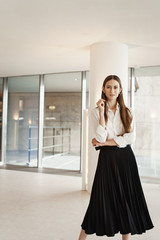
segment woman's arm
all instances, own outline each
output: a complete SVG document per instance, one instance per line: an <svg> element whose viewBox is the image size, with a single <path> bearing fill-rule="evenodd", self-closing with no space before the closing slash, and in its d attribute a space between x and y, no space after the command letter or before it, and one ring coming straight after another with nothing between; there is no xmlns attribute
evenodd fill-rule
<svg viewBox="0 0 160 240"><path fill-rule="evenodd" d="M92 131L92 137L96 139L97 141L97 142L101 143L105 143L107 136L107 131L105 129L100 123L99 110L95 108L95 110L94 108L91 112L92 126L93 133Z"/></svg>
<svg viewBox="0 0 160 240"><path fill-rule="evenodd" d="M100 111L99 109L100 121L99 119L99 123L105 130L105 122L104 115L104 111Z"/></svg>
<svg viewBox="0 0 160 240"><path fill-rule="evenodd" d="M118 144L113 140L115 139L111 139L107 140L103 143L98 142L94 137L92 140L92 145L95 146L118 146Z"/></svg>
<svg viewBox="0 0 160 240"><path fill-rule="evenodd" d="M105 143L107 136L107 129L106 131L105 126L104 109L104 100L102 99L100 99L97 103L98 108L96 108L91 111L92 125L93 132L93 136L97 141L97 142L101 143Z"/></svg>

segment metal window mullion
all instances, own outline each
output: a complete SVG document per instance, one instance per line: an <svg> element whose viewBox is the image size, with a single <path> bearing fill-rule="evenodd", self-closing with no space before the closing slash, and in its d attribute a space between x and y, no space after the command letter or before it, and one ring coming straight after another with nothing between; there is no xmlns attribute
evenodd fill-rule
<svg viewBox="0 0 160 240"><path fill-rule="evenodd" d="M136 69L132 68L130 70L130 107L134 109L134 101L135 87L135 70Z"/></svg>
<svg viewBox="0 0 160 240"><path fill-rule="evenodd" d="M3 95L2 116L2 144L1 149L2 147L1 156L2 164L5 164L6 162L6 149L7 133L7 119L8 103L8 80L7 78L3 78Z"/></svg>
<svg viewBox="0 0 160 240"><path fill-rule="evenodd" d="M84 114L84 110L86 107L86 71L83 71L81 77L81 95L82 93L81 97L82 95L81 100L81 145L80 150L81 148L80 154L81 152L80 163L80 172L82 172L83 158L83 151L84 153L83 144L83 137L84 131L83 133L84 128L83 124Z"/></svg>
<svg viewBox="0 0 160 240"><path fill-rule="evenodd" d="M38 165L37 163L38 167L38 168L42 167L42 163L43 149L43 134L44 118L44 75L40 75L39 78L39 118L38 135Z"/></svg>

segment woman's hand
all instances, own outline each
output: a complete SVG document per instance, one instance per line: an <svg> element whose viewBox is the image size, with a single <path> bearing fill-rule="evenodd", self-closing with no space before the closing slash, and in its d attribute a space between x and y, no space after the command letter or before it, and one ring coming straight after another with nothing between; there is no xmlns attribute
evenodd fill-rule
<svg viewBox="0 0 160 240"><path fill-rule="evenodd" d="M99 109L99 110L104 112L104 108L105 100L103 99L99 99L97 103L96 103Z"/></svg>
<svg viewBox="0 0 160 240"><path fill-rule="evenodd" d="M92 145L95 146L102 146L102 143L98 142L94 137L92 140Z"/></svg>

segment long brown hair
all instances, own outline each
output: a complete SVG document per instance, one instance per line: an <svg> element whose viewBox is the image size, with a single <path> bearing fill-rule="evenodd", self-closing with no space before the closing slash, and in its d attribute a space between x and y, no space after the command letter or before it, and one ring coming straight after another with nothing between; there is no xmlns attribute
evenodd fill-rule
<svg viewBox="0 0 160 240"><path fill-rule="evenodd" d="M120 107L120 114L121 120L123 124L125 131L125 133L127 133L131 131L131 126L132 118L131 111L125 105L122 90L117 98L117 102L119 103ZM115 75L109 75L104 79L103 86L105 88L106 83L111 80L115 80L119 83L121 90L122 88L122 86L121 81L119 77ZM108 120L108 114L107 116L108 111L108 107L106 103L105 102L104 109L104 114L106 124ZM102 99L106 100L107 103L108 99L103 91L102 90L101 97Z"/></svg>

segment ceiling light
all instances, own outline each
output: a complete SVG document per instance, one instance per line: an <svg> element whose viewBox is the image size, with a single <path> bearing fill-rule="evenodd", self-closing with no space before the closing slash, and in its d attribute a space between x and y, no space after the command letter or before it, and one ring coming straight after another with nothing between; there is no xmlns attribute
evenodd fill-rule
<svg viewBox="0 0 160 240"><path fill-rule="evenodd" d="M56 120L56 118L54 117L47 117L44 119L49 120Z"/></svg>
<svg viewBox="0 0 160 240"><path fill-rule="evenodd" d="M50 105L48 108L50 109L48 110L54 110L55 108L55 106L54 105Z"/></svg>
<svg viewBox="0 0 160 240"><path fill-rule="evenodd" d="M19 110L22 111L23 111L23 100L21 98L19 101Z"/></svg>

